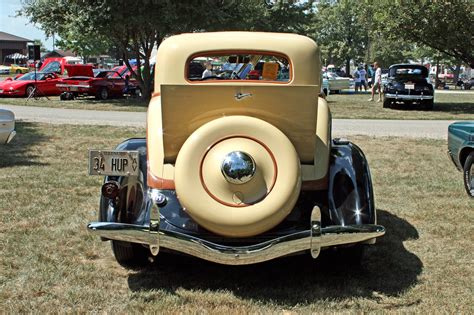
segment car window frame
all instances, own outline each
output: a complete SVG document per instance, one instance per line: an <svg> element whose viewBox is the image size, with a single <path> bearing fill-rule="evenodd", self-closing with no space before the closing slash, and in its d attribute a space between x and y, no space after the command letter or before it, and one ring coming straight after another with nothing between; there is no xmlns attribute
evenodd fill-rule
<svg viewBox="0 0 474 315"><path fill-rule="evenodd" d="M234 50L222 49L224 50L219 50L203 51L195 53L186 59L186 62L184 72L184 76L185 82L192 84L205 84L226 83L230 83L243 82L248 83L267 84L288 85L292 83L294 79L294 70L293 63L289 56L283 53L275 51L261 50ZM287 81L279 81L257 80L190 80L188 78L189 65L191 61L198 57L209 57L219 55L237 55L248 54L252 55L273 56L283 58L288 61L289 71L289 77Z"/></svg>

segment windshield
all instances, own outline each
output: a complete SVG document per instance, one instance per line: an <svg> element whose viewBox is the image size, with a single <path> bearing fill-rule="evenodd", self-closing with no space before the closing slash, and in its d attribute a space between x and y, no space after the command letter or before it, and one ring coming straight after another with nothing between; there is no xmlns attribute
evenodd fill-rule
<svg viewBox="0 0 474 315"><path fill-rule="evenodd" d="M30 73L25 74L17 79L18 80L35 80L35 73L33 72L28 72ZM36 72L36 80L43 80L45 75L45 73Z"/></svg>
<svg viewBox="0 0 474 315"><path fill-rule="evenodd" d="M187 79L190 81L205 81L228 80L251 80L271 82L290 82L290 62L286 57L273 53L264 52L260 53L251 53L239 52L234 54L226 52L221 54L220 53L206 54L195 56L189 60L187 67Z"/></svg>
<svg viewBox="0 0 474 315"><path fill-rule="evenodd" d="M53 61L49 63L42 69L41 70L45 72L57 73L61 73L61 66L59 62L57 61Z"/></svg>
<svg viewBox="0 0 474 315"><path fill-rule="evenodd" d="M102 72L98 72L95 76L97 78L111 78L118 72L112 71L100 71Z"/></svg>
<svg viewBox="0 0 474 315"><path fill-rule="evenodd" d="M336 79L341 78L340 76L333 72L324 72L323 74L323 78L326 79Z"/></svg>

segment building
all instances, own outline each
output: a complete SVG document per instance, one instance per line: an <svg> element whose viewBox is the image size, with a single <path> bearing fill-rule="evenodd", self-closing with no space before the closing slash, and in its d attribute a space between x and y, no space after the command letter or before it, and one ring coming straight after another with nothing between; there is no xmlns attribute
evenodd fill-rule
<svg viewBox="0 0 474 315"><path fill-rule="evenodd" d="M28 55L27 47L28 43L33 43L32 40L20 37L4 32L0 31L0 63L4 63L5 56L10 55L15 53L19 53L23 55Z"/></svg>
<svg viewBox="0 0 474 315"><path fill-rule="evenodd" d="M76 54L70 50L66 50L66 51L59 49L57 49L46 53L42 55L42 59L46 58L57 57L76 57Z"/></svg>

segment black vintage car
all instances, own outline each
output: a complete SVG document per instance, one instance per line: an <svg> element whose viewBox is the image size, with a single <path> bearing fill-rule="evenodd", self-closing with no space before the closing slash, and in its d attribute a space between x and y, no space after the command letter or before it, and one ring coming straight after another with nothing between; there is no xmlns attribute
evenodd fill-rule
<svg viewBox="0 0 474 315"><path fill-rule="evenodd" d="M401 103L409 106L416 104L427 110L433 109L434 91L432 84L428 80L428 69L422 65L408 64L396 64L389 67L389 75L387 84L384 87L384 99L383 108L390 108L397 103Z"/></svg>

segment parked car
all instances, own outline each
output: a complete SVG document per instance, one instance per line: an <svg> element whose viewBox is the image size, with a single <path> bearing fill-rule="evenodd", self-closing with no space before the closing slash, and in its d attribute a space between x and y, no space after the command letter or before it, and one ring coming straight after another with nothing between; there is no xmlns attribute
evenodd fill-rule
<svg viewBox="0 0 474 315"><path fill-rule="evenodd" d="M448 154L458 170L463 172L464 184L466 191L469 196L474 197L474 130L474 121L461 121L451 124L448 128Z"/></svg>
<svg viewBox="0 0 474 315"><path fill-rule="evenodd" d="M3 144L7 144L13 139L16 134L15 127L15 117L13 112L9 110L4 109L0 109L0 145Z"/></svg>
<svg viewBox="0 0 474 315"><path fill-rule="evenodd" d="M0 96L5 97L19 96L20 97L27 97L33 93L37 96L46 96L59 95L60 92L56 85L59 81L59 77L54 73L36 72L30 72L14 79L10 78L0 82Z"/></svg>
<svg viewBox="0 0 474 315"><path fill-rule="evenodd" d="M28 73L30 68L22 66L15 64L11 64L10 69L10 74L15 74Z"/></svg>
<svg viewBox="0 0 474 315"><path fill-rule="evenodd" d="M338 93L342 90L345 89L349 89L351 85L351 79L347 77L341 77L336 74L336 73L327 71L329 72L323 72L323 79L327 80L329 85L329 89L331 93Z"/></svg>
<svg viewBox="0 0 474 315"><path fill-rule="evenodd" d="M315 42L307 37L293 34L245 32L217 32L184 34L170 37L162 42L158 50L156 66L160 69L155 80L155 92L149 104L147 122L147 137L128 139L112 150L92 149L89 153L89 174L105 176L102 188L98 222L89 223L88 229L105 240L111 240L116 261L125 266L148 262L148 255L157 255L161 250L182 253L219 263L236 265L256 263L292 254L310 252L313 258L318 257L320 250L336 247L358 259L364 248L384 233L384 227L377 225L371 178L366 158L360 148L347 140L331 139L331 116L326 100L320 97L320 52ZM196 58L204 58L224 60L236 59L252 68L264 61L259 79L240 76L239 71L227 79L214 75L198 78L190 67ZM284 73L280 63L288 68L289 77Z"/></svg>
<svg viewBox="0 0 474 315"><path fill-rule="evenodd" d="M127 66L125 65L121 66L118 66L113 68L112 70L115 71L113 75L111 76L116 77L121 77L125 78L126 74L127 75L131 77L131 73ZM133 71L137 72L138 67L135 65L136 66L132 66Z"/></svg>
<svg viewBox="0 0 474 315"><path fill-rule="evenodd" d="M321 76L321 92L327 97L330 93L329 80L323 76Z"/></svg>
<svg viewBox="0 0 474 315"><path fill-rule="evenodd" d="M428 69L422 65L410 64L396 64L389 67L389 75L387 84L384 87L384 99L383 108L391 108L396 103L402 103L408 106L416 104L427 110L433 109L434 97L434 90L432 85L428 79Z"/></svg>
<svg viewBox="0 0 474 315"><path fill-rule="evenodd" d="M81 58L77 57L52 57L48 58L44 58L40 71L52 73L55 73L59 75L70 75L68 74L65 66L68 65L74 65L81 64L83 63Z"/></svg>
<svg viewBox="0 0 474 315"><path fill-rule="evenodd" d="M122 97L126 93L135 93L138 87L129 81L128 84L125 79L120 75L116 76L117 72L112 70L107 70L99 72L94 76L93 71L91 66L83 65L68 65L66 68L68 72L74 72L74 76L64 78L57 83L57 88L63 93L60 99L69 100L79 96L95 96L97 99L104 100L114 97ZM78 66L82 69L79 71Z"/></svg>
<svg viewBox="0 0 474 315"><path fill-rule="evenodd" d="M10 66L8 66L0 65L0 74L9 74L10 72Z"/></svg>
<svg viewBox="0 0 474 315"><path fill-rule="evenodd" d="M470 90L473 85L474 87L474 78L470 78L472 79L467 79L465 80L459 79L456 85L457 86L461 87L461 89L468 90Z"/></svg>

